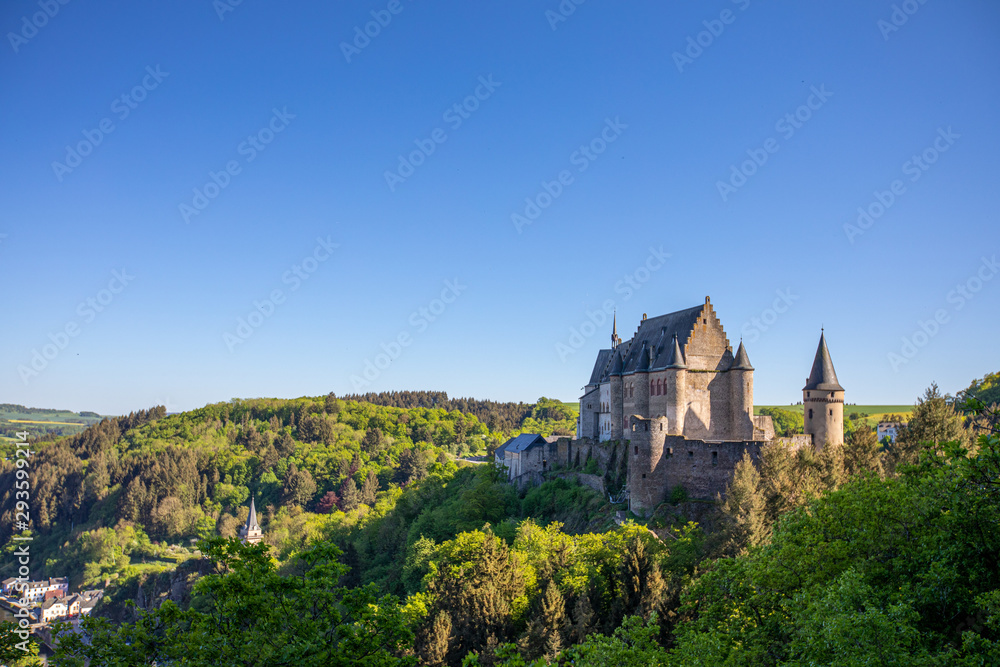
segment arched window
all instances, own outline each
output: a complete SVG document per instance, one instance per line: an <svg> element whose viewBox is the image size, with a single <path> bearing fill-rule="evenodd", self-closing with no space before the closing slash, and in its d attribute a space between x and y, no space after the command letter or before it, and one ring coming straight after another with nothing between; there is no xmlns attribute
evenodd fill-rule
<svg viewBox="0 0 1000 667"><path fill-rule="evenodd" d="M665 383L661 380L657 380L657 395L661 395L666 392L665 391Z"/></svg>
<svg viewBox="0 0 1000 667"><path fill-rule="evenodd" d="M650 383L650 395L658 395L658 392L654 391L656 390L656 385L655 381L651 380Z"/></svg>

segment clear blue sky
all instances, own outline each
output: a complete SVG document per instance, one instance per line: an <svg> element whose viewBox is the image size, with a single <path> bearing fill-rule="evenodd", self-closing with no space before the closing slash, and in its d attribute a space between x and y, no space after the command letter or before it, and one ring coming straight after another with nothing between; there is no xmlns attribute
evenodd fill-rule
<svg viewBox="0 0 1000 667"><path fill-rule="evenodd" d="M755 366L757 404L797 402L823 325L848 402L910 403L934 380L951 393L996 367L1000 276L996 276L1000 95L1000 4L986 0L912 0L894 16L893 2L584 2L558 21L559 2L243 2L234 7L206 0L182 3L72 2L62 5L12 0L0 8L0 184L3 345L0 351L0 401L116 414L164 402L175 411L233 398L352 392L370 361L368 390L435 389L457 396L530 401L542 395L575 400L611 330L608 323L572 336L605 301L613 300L622 337L629 338L641 318L713 301L734 347L742 334ZM880 217L855 228L859 206L879 214L877 191L888 205ZM271 315L249 329L239 329L257 301ZM419 147L414 170L398 163ZM262 303L279 289L281 304Z"/></svg>

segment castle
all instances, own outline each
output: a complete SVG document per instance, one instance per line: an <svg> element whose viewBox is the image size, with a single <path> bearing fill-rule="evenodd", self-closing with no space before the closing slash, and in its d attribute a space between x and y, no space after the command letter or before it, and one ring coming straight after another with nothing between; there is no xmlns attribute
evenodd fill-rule
<svg viewBox="0 0 1000 667"><path fill-rule="evenodd" d="M517 476L538 476L555 465L570 466L579 455L604 457L609 444L627 444L627 487L633 511L644 512L665 501L673 489L681 486L690 497L710 499L725 491L738 462L748 453L753 460L758 460L761 446L776 438L770 416L753 416L753 368L742 340L735 354L708 297L704 304L651 318L644 316L631 340L624 341L618 336L616 317L613 324L610 348L600 350L581 399L576 439L537 439L497 450L497 459L515 476L507 459L516 459ZM811 371L803 389L804 433L787 439L792 447L842 445L844 390L839 382L822 332Z"/></svg>

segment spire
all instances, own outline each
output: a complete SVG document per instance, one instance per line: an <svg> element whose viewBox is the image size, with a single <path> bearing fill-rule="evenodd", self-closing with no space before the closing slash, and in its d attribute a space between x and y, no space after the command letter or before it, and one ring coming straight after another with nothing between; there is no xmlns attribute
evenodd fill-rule
<svg viewBox="0 0 1000 667"><path fill-rule="evenodd" d="M730 369L731 370L754 370L750 363L744 346L741 339L738 350L735 357L734 362Z"/></svg>
<svg viewBox="0 0 1000 667"><path fill-rule="evenodd" d="M618 340L616 322L616 308L613 317L613 330L611 338L612 342L612 348L616 348Z"/></svg>
<svg viewBox="0 0 1000 667"><path fill-rule="evenodd" d="M624 366L620 351L616 351L614 356L614 360L611 369L610 376L621 376L623 371Z"/></svg>
<svg viewBox="0 0 1000 667"><path fill-rule="evenodd" d="M254 530L261 530L257 520L255 506L255 501L252 497L250 509L246 526L247 531Z"/></svg>
<svg viewBox="0 0 1000 667"><path fill-rule="evenodd" d="M674 334L671 348L666 368L681 369L687 368L686 366L677 335Z"/></svg>
<svg viewBox="0 0 1000 667"><path fill-rule="evenodd" d="M821 330L821 336L810 374L803 390L838 391L843 391L843 387L839 383L825 339L825 335Z"/></svg>

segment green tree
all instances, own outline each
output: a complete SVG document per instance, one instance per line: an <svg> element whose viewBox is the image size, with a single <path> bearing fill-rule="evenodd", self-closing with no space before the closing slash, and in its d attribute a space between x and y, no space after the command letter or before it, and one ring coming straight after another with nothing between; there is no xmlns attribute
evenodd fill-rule
<svg viewBox="0 0 1000 667"><path fill-rule="evenodd" d="M916 462L922 444L956 441L965 446L971 445L971 436L964 424L964 419L946 397L941 394L936 383L932 384L918 401L907 425L900 429L895 442L890 450L889 463L894 472L901 464L911 464Z"/></svg>
<svg viewBox="0 0 1000 667"><path fill-rule="evenodd" d="M847 439L844 446L844 461L845 471L850 477L865 472L872 472L880 477L884 476L884 472L882 460L882 447L877 439L875 429L866 425L859 427L852 432Z"/></svg>
<svg viewBox="0 0 1000 667"><path fill-rule="evenodd" d="M762 544L769 538L771 530L767 515L767 501L762 486L760 473L747 452L738 463L725 495L725 501L721 503L721 510L725 518L724 541L724 552L731 555L742 553L748 548Z"/></svg>
<svg viewBox="0 0 1000 667"><path fill-rule="evenodd" d="M168 599L156 610L140 613L138 621L117 626L104 618L90 617L84 620L82 636L63 628L55 658L56 665L108 667L180 663L192 667L217 667L221 665L317 667L331 665L391 666L415 664L415 659L400 657L413 640L397 600L391 597L377 598L372 588L346 589L337 585L346 568L337 562L340 551L330 544L318 544L296 555L292 576L279 575L265 545L246 545L235 539L214 538L201 543L202 552L224 573L204 576L194 585L198 603L185 611Z"/></svg>

